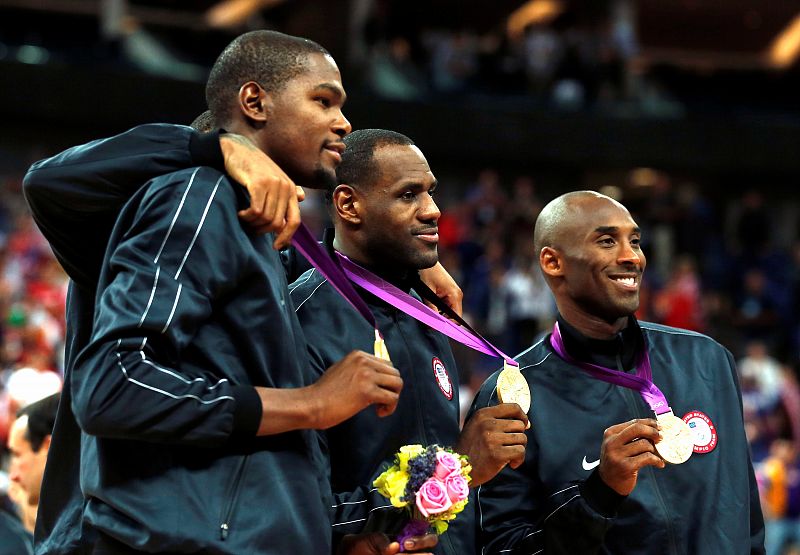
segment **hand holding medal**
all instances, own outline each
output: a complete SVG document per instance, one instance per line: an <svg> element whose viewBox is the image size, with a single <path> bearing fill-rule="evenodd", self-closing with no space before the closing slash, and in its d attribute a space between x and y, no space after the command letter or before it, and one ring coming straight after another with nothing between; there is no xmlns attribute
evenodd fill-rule
<svg viewBox="0 0 800 555"><path fill-rule="evenodd" d="M647 349L643 348L636 365L636 372L632 374L586 362L576 360L566 352L558 323L555 323L550 340L551 346L562 359L580 368L596 379L638 391L644 400L654 412L661 431L661 439L655 446L657 454L666 462L672 464L680 464L689 460L694 448L694 438L687 424L682 420L674 415L664 395L652 381L652 369Z"/></svg>

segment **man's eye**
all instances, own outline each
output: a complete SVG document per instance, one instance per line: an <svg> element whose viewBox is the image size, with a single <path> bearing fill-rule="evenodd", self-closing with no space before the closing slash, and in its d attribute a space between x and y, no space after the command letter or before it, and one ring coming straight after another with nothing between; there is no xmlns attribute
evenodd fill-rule
<svg viewBox="0 0 800 555"><path fill-rule="evenodd" d="M410 191L405 191L402 195L401 199L402 198L406 200L413 200L415 196L414 192Z"/></svg>
<svg viewBox="0 0 800 555"><path fill-rule="evenodd" d="M319 98L314 99L325 107L330 107L331 103L329 99L324 97L317 97Z"/></svg>

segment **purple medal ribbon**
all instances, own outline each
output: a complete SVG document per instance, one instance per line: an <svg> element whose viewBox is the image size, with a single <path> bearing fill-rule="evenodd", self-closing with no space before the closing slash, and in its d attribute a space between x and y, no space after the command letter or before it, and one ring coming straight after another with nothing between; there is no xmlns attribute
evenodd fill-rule
<svg viewBox="0 0 800 555"><path fill-rule="evenodd" d="M554 326L550 341L551 345L558 355L567 362L580 368L599 380L639 391L643 399L658 416L671 410L665 396L652 381L652 369L646 346L642 351L636 363L636 373L632 374L577 360L570 356L566 351L558 323L557 321Z"/></svg>
<svg viewBox="0 0 800 555"><path fill-rule="evenodd" d="M469 327L459 326L430 308L415 298L338 253L339 264L329 256L325 250L317 241L305 225L301 222L291 242L298 250L365 319L377 330L375 319L366 303L355 290L351 281L387 303L432 328L469 347L489 355L504 359L509 365L518 366L517 362L505 354Z"/></svg>
<svg viewBox="0 0 800 555"><path fill-rule="evenodd" d="M292 242L297 249L360 314L377 330L377 326L374 316L364 300L356 291L340 267L328 254L323 247L319 244L305 224L301 223L293 237Z"/></svg>
<svg viewBox="0 0 800 555"><path fill-rule="evenodd" d="M353 282L380 299L426 325L475 350L491 356L504 359L509 365L518 366L518 363L472 329L460 326L440 314L407 293L371 272L355 263L345 256L337 252L341 266L348 278Z"/></svg>

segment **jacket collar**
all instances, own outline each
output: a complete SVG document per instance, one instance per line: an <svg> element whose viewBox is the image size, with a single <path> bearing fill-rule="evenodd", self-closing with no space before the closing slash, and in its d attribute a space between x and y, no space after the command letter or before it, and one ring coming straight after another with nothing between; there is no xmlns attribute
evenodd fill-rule
<svg viewBox="0 0 800 555"><path fill-rule="evenodd" d="M644 347L644 342L640 326L634 316L630 316L626 327L613 338L606 340L590 338L584 335L571 325L559 314L558 321L566 351L576 359L614 369L628 371L634 368L637 359L637 355Z"/></svg>

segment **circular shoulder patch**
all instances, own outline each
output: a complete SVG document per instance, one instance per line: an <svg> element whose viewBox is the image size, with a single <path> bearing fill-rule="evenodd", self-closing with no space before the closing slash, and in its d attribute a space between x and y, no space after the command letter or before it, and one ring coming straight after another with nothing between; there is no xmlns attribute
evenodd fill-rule
<svg viewBox="0 0 800 555"><path fill-rule="evenodd" d="M685 414L682 418L687 424L692 432L694 440L694 453L708 453L714 450L718 441L717 431L715 426L709 417L701 411L694 410Z"/></svg>
<svg viewBox="0 0 800 555"><path fill-rule="evenodd" d="M452 383L442 361L437 357L433 357L432 364L433 373L439 387L442 392L448 400L452 400L454 392L453 384Z"/></svg>

